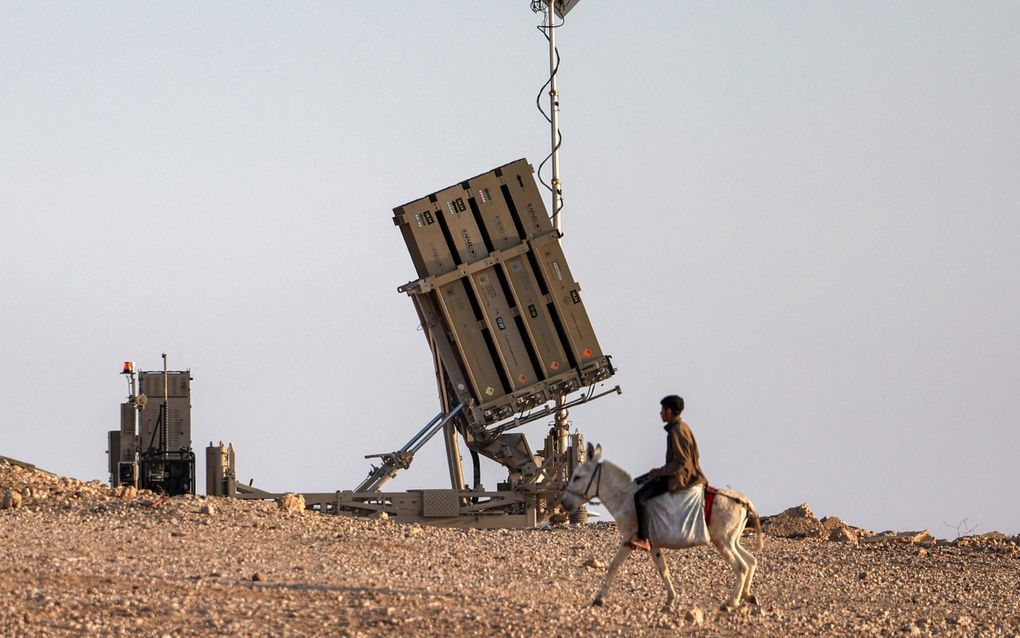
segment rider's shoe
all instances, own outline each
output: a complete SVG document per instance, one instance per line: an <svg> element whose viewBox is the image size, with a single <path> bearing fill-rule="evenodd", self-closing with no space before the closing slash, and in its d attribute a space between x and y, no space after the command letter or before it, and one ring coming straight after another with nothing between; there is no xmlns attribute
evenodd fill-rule
<svg viewBox="0 0 1020 638"><path fill-rule="evenodd" d="M627 542L627 546L633 549L639 549L646 552L651 552L651 546L649 540L637 538L636 537Z"/></svg>

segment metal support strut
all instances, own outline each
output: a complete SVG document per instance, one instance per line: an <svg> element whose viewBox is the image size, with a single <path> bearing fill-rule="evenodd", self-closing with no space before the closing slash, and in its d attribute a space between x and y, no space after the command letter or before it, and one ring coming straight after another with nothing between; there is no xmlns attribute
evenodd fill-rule
<svg viewBox="0 0 1020 638"><path fill-rule="evenodd" d="M373 467L368 476L354 491L357 492L376 491L385 483L396 476L397 470L409 468L415 454L437 433L442 430L446 425L462 408L461 403L445 414L439 413L431 420L399 450L394 452L366 455L365 458L382 458L382 464L378 467Z"/></svg>

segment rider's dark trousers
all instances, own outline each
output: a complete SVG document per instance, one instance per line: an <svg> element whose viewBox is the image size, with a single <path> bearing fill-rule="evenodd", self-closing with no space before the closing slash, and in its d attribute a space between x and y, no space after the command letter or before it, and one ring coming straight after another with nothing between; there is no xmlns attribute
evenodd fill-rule
<svg viewBox="0 0 1020 638"><path fill-rule="evenodd" d="M646 506L648 501L653 498L669 491L669 477L658 477L660 478L652 479L642 485L635 494L634 499L636 508L638 528L637 537L641 539L647 539L647 525Z"/></svg>

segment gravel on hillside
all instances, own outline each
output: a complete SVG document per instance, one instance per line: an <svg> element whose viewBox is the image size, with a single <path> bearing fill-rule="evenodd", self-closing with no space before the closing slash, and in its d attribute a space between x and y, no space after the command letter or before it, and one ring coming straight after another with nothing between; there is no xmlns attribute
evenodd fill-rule
<svg viewBox="0 0 1020 638"><path fill-rule="evenodd" d="M873 540L871 532L844 543L813 535L793 539L767 536L754 587L761 604L725 614L717 610L732 585L732 574L711 548L703 547L666 554L680 599L664 612L665 590L648 556L635 554L625 564L603 607L592 607L591 601L620 540L612 523L524 530L458 530L286 510L275 503L188 496L160 500L157 495L54 476L0 462L0 493L8 503L0 512L0 636L393 636L674 636L1020 636L1020 546L1000 533L947 544L917 536Z"/></svg>

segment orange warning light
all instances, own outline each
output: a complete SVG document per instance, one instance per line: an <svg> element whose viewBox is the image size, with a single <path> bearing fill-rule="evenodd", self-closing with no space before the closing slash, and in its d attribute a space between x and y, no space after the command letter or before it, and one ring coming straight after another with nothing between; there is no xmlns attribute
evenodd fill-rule
<svg viewBox="0 0 1020 638"><path fill-rule="evenodd" d="M123 364L122 374L134 374L134 363L130 361L125 361Z"/></svg>
<svg viewBox="0 0 1020 638"><path fill-rule="evenodd" d="M592 351L590 348L586 348L582 351L582 355L586 358L590 357L592 355Z"/></svg>
<svg viewBox="0 0 1020 638"><path fill-rule="evenodd" d="M559 367L559 363L556 361L554 361L550 363L550 368L554 370L557 370Z"/></svg>

